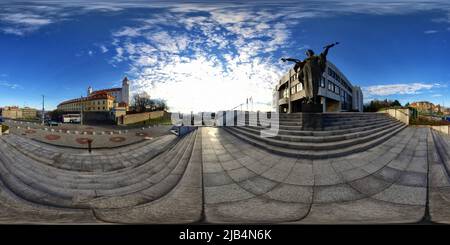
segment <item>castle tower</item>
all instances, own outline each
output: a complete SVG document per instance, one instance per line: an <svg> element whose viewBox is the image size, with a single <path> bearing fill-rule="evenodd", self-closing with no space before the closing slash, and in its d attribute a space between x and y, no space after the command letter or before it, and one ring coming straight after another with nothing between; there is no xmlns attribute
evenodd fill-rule
<svg viewBox="0 0 450 245"><path fill-rule="evenodd" d="M125 76L122 82L122 91L121 89L122 95L121 94L122 100L122 102L128 103L126 104L129 105L129 88L130 82L126 76Z"/></svg>
<svg viewBox="0 0 450 245"><path fill-rule="evenodd" d="M87 92L87 96L90 96L92 94L93 90L91 86L89 86Z"/></svg>

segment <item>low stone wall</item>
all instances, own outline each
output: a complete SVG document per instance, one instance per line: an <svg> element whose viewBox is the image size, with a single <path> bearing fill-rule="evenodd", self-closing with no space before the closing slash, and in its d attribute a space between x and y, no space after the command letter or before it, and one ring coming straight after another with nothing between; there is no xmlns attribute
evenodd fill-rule
<svg viewBox="0 0 450 245"><path fill-rule="evenodd" d="M437 131L441 132L445 134L450 135L450 126L446 125L442 125L444 126L431 126L431 128Z"/></svg>
<svg viewBox="0 0 450 245"><path fill-rule="evenodd" d="M114 120L112 116L109 112L84 112L83 115L83 123L88 124L92 123L93 124L114 124Z"/></svg>
<svg viewBox="0 0 450 245"><path fill-rule="evenodd" d="M153 112L148 112L132 114L124 115L123 117L123 121L121 120L119 120L118 124L125 125L137 123L151 119L162 118L170 118L170 114L168 112L164 111L155 111Z"/></svg>
<svg viewBox="0 0 450 245"><path fill-rule="evenodd" d="M410 110L408 109L388 109L384 111L381 112L383 113L387 113L392 117L406 124L407 125L409 125L411 114Z"/></svg>

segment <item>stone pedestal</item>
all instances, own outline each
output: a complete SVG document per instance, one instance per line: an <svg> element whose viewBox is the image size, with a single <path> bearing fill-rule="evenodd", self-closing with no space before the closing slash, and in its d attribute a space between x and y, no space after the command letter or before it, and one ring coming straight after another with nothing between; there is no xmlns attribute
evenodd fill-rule
<svg viewBox="0 0 450 245"><path fill-rule="evenodd" d="M322 130L323 128L323 118L321 113L302 113L302 117L300 119L302 123L302 129L305 130Z"/></svg>
<svg viewBox="0 0 450 245"><path fill-rule="evenodd" d="M306 113L322 113L323 111L323 106L320 104L312 104L302 103L301 106L301 112Z"/></svg>

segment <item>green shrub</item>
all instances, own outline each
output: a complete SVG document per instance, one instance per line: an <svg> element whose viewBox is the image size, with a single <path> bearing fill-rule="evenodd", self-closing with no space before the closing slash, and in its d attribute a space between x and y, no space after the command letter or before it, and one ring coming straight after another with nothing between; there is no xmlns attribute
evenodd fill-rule
<svg viewBox="0 0 450 245"><path fill-rule="evenodd" d="M413 119L410 120L410 124L413 125L426 125L437 126L450 125L450 122L443 120L440 121L434 120L429 119L423 116L420 116L420 114L417 118Z"/></svg>
<svg viewBox="0 0 450 245"><path fill-rule="evenodd" d="M1 125L1 131L4 132L8 130L10 128L6 125Z"/></svg>

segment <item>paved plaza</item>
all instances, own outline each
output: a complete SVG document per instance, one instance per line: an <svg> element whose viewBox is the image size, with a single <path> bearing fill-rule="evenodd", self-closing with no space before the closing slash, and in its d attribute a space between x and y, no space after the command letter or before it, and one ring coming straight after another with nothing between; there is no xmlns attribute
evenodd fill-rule
<svg viewBox="0 0 450 245"><path fill-rule="evenodd" d="M295 224L325 224L414 223L425 222L450 223L450 137L426 127L406 127L377 115L368 115L375 121L366 125L356 120L352 126L327 129L317 133L324 139L326 130L336 138L310 142L311 148L298 144L289 149L301 152L297 155L274 152L267 149L274 142L256 143L235 135L237 129L218 127L201 127L183 137L167 134L162 134L151 139L110 149L98 149L89 154L85 150L51 145L33 140L23 135L13 133L0 137L0 223L216 223L272 223ZM327 144L335 140L339 144L347 146L351 151L341 146L340 154L333 154L323 158L305 157L307 151L338 151ZM366 134L353 132L356 124L362 129L376 134L375 124L394 133L380 141ZM364 145L368 146L356 149L356 145Z"/></svg>
<svg viewBox="0 0 450 245"><path fill-rule="evenodd" d="M88 141L92 139L91 146L94 149L100 149L120 147L152 139L164 135L170 134L169 130L172 126L164 125L156 125L141 127L118 127L113 125L97 126L70 124L63 124L56 126L44 126L39 124L8 120L7 124L13 134L17 134L33 140L51 145L82 149L88 148Z"/></svg>

